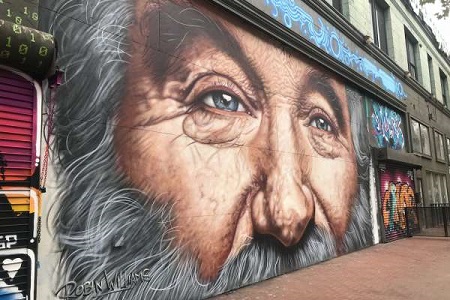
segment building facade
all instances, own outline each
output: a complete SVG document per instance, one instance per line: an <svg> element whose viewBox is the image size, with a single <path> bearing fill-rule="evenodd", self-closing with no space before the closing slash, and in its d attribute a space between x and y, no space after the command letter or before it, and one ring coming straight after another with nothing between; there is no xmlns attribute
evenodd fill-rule
<svg viewBox="0 0 450 300"><path fill-rule="evenodd" d="M50 58L44 72L38 68L47 61L25 68L27 43L17 43L16 66L1 60L0 78L1 98L0 122L1 190L8 208L14 206L13 191L34 191L34 210L27 213L37 215L41 198L44 218L41 231L36 222L22 254L5 245L3 264L9 264L1 278L9 291L27 286L14 280L31 249L37 259L26 263L37 270L38 299L197 299L209 297L373 245L406 237L407 221L417 223L415 216L405 216L405 207L448 206L448 176L450 169L449 48L414 1L358 0L315 1L309 0L160 0L68 1L44 0L33 2L38 12L42 42L32 63L52 49L57 53L56 66L65 73L60 87L57 79L46 80L54 71ZM22 110L22 97L12 98L11 85L21 76L43 90L44 102L30 100L29 111ZM2 18L11 18L11 31L17 34L22 17L13 14L11 2ZM10 167L23 161L27 148L33 166L19 174ZM41 149L51 149L48 169L39 163ZM27 132L18 136L15 122L27 120ZM23 215L12 209L2 224ZM27 3L19 11L34 20ZM5 46L11 45L12 35L5 31ZM15 86L18 95L34 95ZM36 33L28 30L30 46ZM37 253L37 231L42 232Z"/></svg>

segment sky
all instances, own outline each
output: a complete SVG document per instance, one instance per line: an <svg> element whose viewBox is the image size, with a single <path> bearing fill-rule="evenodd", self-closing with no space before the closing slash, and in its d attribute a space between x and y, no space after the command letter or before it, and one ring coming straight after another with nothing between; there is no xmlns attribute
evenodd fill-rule
<svg viewBox="0 0 450 300"><path fill-rule="evenodd" d="M438 29L441 34L446 41L447 45L450 46L450 16L446 18L438 20L437 17L435 21ZM421 9L433 14L440 12L442 9L440 2L441 1L436 1L436 3L432 4L427 4L422 7L423 8ZM447 51L447 54L450 55L449 51Z"/></svg>

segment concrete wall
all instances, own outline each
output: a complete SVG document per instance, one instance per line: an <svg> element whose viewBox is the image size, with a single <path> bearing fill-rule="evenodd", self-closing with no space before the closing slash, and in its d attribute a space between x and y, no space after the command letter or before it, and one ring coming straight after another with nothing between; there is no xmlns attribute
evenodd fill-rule
<svg viewBox="0 0 450 300"><path fill-rule="evenodd" d="M349 17L346 19L352 24L364 35L368 35L373 37L373 28L371 20L372 20L372 16L370 2L368 1L348 0Z"/></svg>

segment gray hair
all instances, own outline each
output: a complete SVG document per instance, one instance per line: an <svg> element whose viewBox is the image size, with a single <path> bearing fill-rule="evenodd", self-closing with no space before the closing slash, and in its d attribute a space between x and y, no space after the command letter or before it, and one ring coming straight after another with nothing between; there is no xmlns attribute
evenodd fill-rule
<svg viewBox="0 0 450 300"><path fill-rule="evenodd" d="M257 239L234 258L227 262L214 282L204 283L199 280L196 260L181 249L172 246L171 232L173 228L170 208L159 205L156 196L152 198L135 189L130 188L116 167L116 155L112 146L117 108L123 96L129 48L128 29L134 20L134 0L73 0L59 1L56 6L52 0L43 0L42 7L56 7L48 25L58 42L60 56L57 63L65 70L65 82L57 91L57 108L54 133L56 138L54 152L57 159L57 172L60 184L54 224L61 255L56 293L63 299L67 290L58 288L68 282L79 284L107 279L113 281L121 274L138 274L145 271L145 282L132 284L131 288L108 294L108 299L175 299L181 296L185 299L195 299L207 297L325 260L337 255L334 238L328 233L312 225L307 232L307 241L291 248L285 248L269 239ZM349 228L344 238L345 250L351 251L371 244L371 230L368 194L368 177L369 159L368 142L361 125L364 121L361 94L347 88L352 124L352 133L357 156L359 181L359 194L356 199ZM84 298L93 298L94 294L85 294Z"/></svg>

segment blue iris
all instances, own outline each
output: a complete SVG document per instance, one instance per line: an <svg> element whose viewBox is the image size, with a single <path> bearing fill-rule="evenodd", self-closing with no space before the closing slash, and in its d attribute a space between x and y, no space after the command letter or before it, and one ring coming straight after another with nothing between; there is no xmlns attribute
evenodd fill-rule
<svg viewBox="0 0 450 300"><path fill-rule="evenodd" d="M327 121L322 118L319 117L314 119L313 120L311 123L312 126L324 131L331 132L332 130L331 126Z"/></svg>
<svg viewBox="0 0 450 300"><path fill-rule="evenodd" d="M221 91L214 91L216 92L211 92L211 96L214 104L216 108L229 111L237 111L239 107L239 100L234 97L233 96Z"/></svg>

